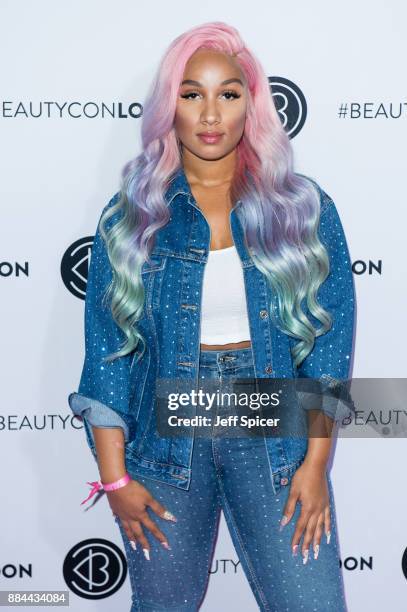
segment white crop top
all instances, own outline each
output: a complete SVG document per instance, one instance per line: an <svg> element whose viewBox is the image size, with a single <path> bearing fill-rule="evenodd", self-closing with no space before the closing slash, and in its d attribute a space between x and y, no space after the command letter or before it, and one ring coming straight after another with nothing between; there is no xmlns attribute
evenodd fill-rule
<svg viewBox="0 0 407 612"><path fill-rule="evenodd" d="M250 340L250 335L243 272L241 261L235 246L209 251L203 281L202 307L201 318L200 342L204 344L224 344Z"/></svg>

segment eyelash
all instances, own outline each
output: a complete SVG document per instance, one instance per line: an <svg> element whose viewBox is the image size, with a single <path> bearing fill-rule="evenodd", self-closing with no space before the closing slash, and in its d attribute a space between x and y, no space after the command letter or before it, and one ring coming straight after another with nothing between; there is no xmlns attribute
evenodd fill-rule
<svg viewBox="0 0 407 612"><path fill-rule="evenodd" d="M233 98L233 99L237 99L241 97L241 95L237 93L238 92L232 90L228 90L228 91L223 92L223 96L225 94L232 94ZM182 94L181 97L185 99L190 99L189 96L196 94L198 93L196 92L188 92L190 93Z"/></svg>

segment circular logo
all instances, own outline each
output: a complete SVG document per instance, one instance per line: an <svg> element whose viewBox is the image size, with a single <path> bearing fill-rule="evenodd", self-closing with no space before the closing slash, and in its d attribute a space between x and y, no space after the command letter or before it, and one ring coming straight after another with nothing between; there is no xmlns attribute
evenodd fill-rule
<svg viewBox="0 0 407 612"><path fill-rule="evenodd" d="M300 132L305 122L307 114L307 106L304 94L296 84L289 80L283 77L274 76L268 78L274 103L281 120L283 126L288 136L292 139Z"/></svg>
<svg viewBox="0 0 407 612"><path fill-rule="evenodd" d="M404 551L402 558L402 570L405 578L407 579L407 547Z"/></svg>
<svg viewBox="0 0 407 612"><path fill-rule="evenodd" d="M68 247L62 258L61 265L61 274L64 284L70 292L81 299L85 299L86 291L86 286L94 236L89 236L78 240Z"/></svg>
<svg viewBox="0 0 407 612"><path fill-rule="evenodd" d="M68 587L77 595L86 599L101 599L111 596L121 587L127 576L127 563L125 555L119 547L108 540L97 538L92 538L81 542L74 546L67 554L63 566L63 576Z"/></svg>

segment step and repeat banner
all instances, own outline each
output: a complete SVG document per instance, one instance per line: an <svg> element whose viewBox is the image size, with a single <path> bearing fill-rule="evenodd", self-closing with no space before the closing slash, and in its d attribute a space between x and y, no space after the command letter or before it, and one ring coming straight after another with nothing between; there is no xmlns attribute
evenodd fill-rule
<svg viewBox="0 0 407 612"><path fill-rule="evenodd" d="M68 591L70 608L76 611L129 610L131 593L122 539L103 494L91 508L80 504L99 475L85 439L82 423L72 415L66 397L78 387L84 352L83 321L86 281L93 236L102 209L118 189L123 165L139 153L143 101L162 54L174 38L191 27L214 19L235 26L266 69L279 114L294 148L296 170L316 179L338 206L352 259L357 299L357 319L353 378L404 378L406 374L406 337L405 228L407 219L405 190L407 109L405 68L407 7L402 1L390 0L385 7L377 1L344 2L338 7L320 0L303 3L208 1L202 6L185 1L140 3L128 0L112 3L102 0L59 2L1 2L1 75L0 102L1 194L2 208L0 270L2 321L2 403L0 421L1 505L0 591ZM404 470L406 451L405 436L339 436L331 465L348 610L404 612L407 605L407 495ZM222 516L206 596L201 609L255 611L257 607ZM405 397L393 398L391 385L383 397L383 413L403 404Z"/></svg>

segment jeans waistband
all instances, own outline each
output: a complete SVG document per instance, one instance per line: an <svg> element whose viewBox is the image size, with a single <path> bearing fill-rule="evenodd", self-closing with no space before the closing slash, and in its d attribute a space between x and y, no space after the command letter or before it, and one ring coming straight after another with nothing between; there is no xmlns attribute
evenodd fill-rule
<svg viewBox="0 0 407 612"><path fill-rule="evenodd" d="M236 367L249 366L253 364L252 346L235 349L209 350L200 349L200 367L225 370L229 367L233 368Z"/></svg>

